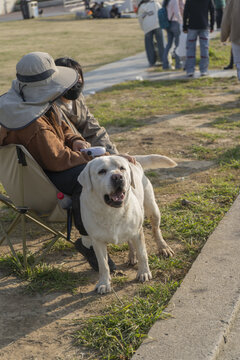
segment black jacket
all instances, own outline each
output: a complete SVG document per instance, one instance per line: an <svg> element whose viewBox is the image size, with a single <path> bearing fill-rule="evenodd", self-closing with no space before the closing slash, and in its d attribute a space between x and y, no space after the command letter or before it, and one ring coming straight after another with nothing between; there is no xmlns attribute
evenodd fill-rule
<svg viewBox="0 0 240 360"><path fill-rule="evenodd" d="M189 29L194 29L203 30L207 29L209 25L208 23L209 19L208 20L208 15L210 12L210 29L213 30L214 24L214 7L213 0L186 0L183 17L183 30L185 31Z"/></svg>

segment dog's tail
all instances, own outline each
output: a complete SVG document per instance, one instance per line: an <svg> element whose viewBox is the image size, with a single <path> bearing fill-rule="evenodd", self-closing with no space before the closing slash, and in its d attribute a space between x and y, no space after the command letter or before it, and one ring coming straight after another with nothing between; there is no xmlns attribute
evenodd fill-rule
<svg viewBox="0 0 240 360"><path fill-rule="evenodd" d="M152 154L148 155L135 155L136 160L139 162L144 170L155 169L162 168L166 168L173 167L177 166L177 163L171 159L165 156L155 154Z"/></svg>

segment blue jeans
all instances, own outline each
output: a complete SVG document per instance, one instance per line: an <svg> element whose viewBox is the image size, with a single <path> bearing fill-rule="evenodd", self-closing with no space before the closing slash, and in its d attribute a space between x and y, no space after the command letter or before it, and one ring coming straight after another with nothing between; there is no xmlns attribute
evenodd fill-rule
<svg viewBox="0 0 240 360"><path fill-rule="evenodd" d="M154 40L153 42L154 36L155 36L157 43L158 55L161 62L163 60L164 44L164 40L162 30L159 28L157 28L145 34L145 48L148 61L151 66L155 64L157 59L157 57L154 46Z"/></svg>
<svg viewBox="0 0 240 360"><path fill-rule="evenodd" d="M163 60L163 69L169 69L168 54L172 46L174 40L175 49L174 47L174 53L179 44L180 30L180 24L176 21L171 21L170 27L167 30L167 37L168 41L166 47L164 51ZM179 56L175 53L175 67L176 69L180 69L181 68L181 64Z"/></svg>
<svg viewBox="0 0 240 360"><path fill-rule="evenodd" d="M199 64L200 72L203 73L208 71L209 59L209 31L207 30L197 30L189 29L187 35L187 49L186 70L187 74L192 73L194 73L195 69L196 61L196 45L197 39L199 36L200 48L200 62Z"/></svg>

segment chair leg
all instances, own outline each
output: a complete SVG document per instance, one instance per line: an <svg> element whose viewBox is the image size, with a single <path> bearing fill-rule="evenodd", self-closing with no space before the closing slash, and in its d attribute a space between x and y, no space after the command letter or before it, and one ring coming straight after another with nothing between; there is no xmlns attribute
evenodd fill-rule
<svg viewBox="0 0 240 360"><path fill-rule="evenodd" d="M3 239L4 240L6 239L12 253L16 261L18 266L20 267L18 268L22 268L22 265L18 256L9 238L8 234L4 229L1 223L0 224L1 230L3 233L4 234Z"/></svg>
<svg viewBox="0 0 240 360"><path fill-rule="evenodd" d="M51 241L45 249L40 254L40 250L34 254L35 260L33 266L37 265L43 258L50 249L60 237L64 238L64 239L73 243L72 241L68 239L64 232L66 230L66 226L60 231L54 229L49 226L36 216L29 212L27 208L17 208L13 205L7 202L3 199L0 200L3 202L15 211L17 211L17 214L15 218L11 223L5 231L0 221L0 226L2 230L3 236L0 236L0 246L4 240L7 240L8 245L19 267L26 269L28 265L27 256L26 230L26 219L33 221L33 222L54 235L53 239ZM9 235L15 227L21 221L22 241L23 262L23 266L15 250L9 237Z"/></svg>
<svg viewBox="0 0 240 360"><path fill-rule="evenodd" d="M22 244L23 254L23 258L24 268L27 269L27 253L26 236L26 218L25 214L21 214L21 219L22 235Z"/></svg>
<svg viewBox="0 0 240 360"><path fill-rule="evenodd" d="M12 222L6 231L4 231L4 235L5 234L0 240L0 245L2 244L5 239L7 239L7 237L12 231L17 224L20 220L21 216L21 214L18 214Z"/></svg>
<svg viewBox="0 0 240 360"><path fill-rule="evenodd" d="M60 237L63 237L59 234L55 235L54 237L44 250L42 252L39 256L36 257L34 262L33 266L35 266L41 262L41 261L51 248L57 241Z"/></svg>

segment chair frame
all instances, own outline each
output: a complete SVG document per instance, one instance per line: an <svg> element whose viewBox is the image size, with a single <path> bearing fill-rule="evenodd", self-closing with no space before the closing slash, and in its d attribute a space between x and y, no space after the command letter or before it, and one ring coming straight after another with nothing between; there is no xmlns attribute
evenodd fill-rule
<svg viewBox="0 0 240 360"><path fill-rule="evenodd" d="M66 231L67 225L60 231L56 230L45 222L38 216L28 207L24 205L24 191L22 191L21 195L22 201L20 206L15 206L9 196L4 195L0 193L0 201L15 212L16 216L7 228L8 229L4 229L2 222L0 222L0 246L6 240L12 254L17 264L20 269L25 269L29 266L27 256L28 251L27 247L26 234L26 221L29 220L51 233L53 237L50 242L45 249L36 251L33 255L35 259L34 263L31 265L32 267L40 263L47 253L60 237L64 239L73 243L69 237L63 233ZM21 262L17 253L14 248L13 244L10 237L11 232L14 230L19 223L21 223L22 250L23 256L23 265ZM23 184L23 169L27 164L24 152L17 144L16 146L17 154L18 158L19 170L21 184L21 188L24 189Z"/></svg>

